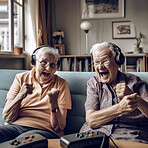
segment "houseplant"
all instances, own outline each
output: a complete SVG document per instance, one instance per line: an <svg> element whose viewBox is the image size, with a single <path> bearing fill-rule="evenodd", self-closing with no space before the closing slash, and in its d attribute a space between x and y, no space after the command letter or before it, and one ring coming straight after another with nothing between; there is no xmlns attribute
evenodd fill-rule
<svg viewBox="0 0 148 148"><path fill-rule="evenodd" d="M139 36L136 37L136 43L133 44L137 47L134 47L134 53L142 53L143 52L143 48L141 46L140 47L141 41L143 37L142 33L139 33Z"/></svg>

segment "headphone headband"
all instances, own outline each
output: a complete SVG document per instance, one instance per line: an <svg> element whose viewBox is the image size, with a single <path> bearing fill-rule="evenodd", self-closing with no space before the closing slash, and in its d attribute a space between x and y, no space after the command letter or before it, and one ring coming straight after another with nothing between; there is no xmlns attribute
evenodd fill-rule
<svg viewBox="0 0 148 148"><path fill-rule="evenodd" d="M31 64L34 65L36 64L36 54L38 50L42 48L47 47L51 48L51 46L47 45L42 45L40 46L34 50L31 56Z"/></svg>

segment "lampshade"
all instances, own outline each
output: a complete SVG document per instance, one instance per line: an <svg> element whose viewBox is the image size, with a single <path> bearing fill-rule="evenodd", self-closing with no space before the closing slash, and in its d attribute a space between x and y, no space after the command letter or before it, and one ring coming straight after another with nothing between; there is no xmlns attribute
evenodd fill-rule
<svg viewBox="0 0 148 148"><path fill-rule="evenodd" d="M80 24L80 28L86 32L84 33L88 33L88 32L92 27L91 23L88 21L84 21Z"/></svg>

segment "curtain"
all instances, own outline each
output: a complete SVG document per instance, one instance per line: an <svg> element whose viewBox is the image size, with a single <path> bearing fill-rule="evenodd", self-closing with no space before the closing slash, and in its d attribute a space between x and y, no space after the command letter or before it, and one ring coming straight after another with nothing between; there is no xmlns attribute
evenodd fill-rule
<svg viewBox="0 0 148 148"><path fill-rule="evenodd" d="M51 1L50 3L51 0L39 0L39 15L38 19L39 17L38 26L38 46L43 45L51 45L50 30L50 5Z"/></svg>
<svg viewBox="0 0 148 148"><path fill-rule="evenodd" d="M38 4L37 0L28 0L28 2L31 18L32 24L33 34L36 45L37 47L38 43L38 13L39 15L38 10Z"/></svg>

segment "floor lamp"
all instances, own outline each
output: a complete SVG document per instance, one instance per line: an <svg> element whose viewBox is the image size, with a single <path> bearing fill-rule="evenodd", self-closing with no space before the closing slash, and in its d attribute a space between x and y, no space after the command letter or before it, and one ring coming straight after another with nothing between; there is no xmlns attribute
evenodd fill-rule
<svg viewBox="0 0 148 148"><path fill-rule="evenodd" d="M80 24L80 28L85 32L86 36L86 54L88 54L88 33L89 31L92 27L91 23L89 21L85 21Z"/></svg>

